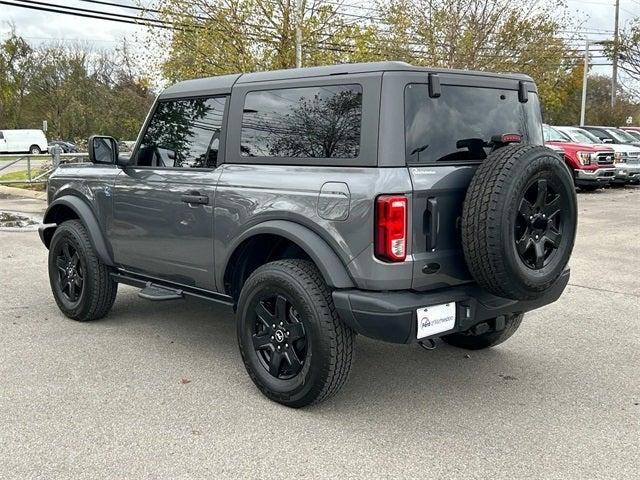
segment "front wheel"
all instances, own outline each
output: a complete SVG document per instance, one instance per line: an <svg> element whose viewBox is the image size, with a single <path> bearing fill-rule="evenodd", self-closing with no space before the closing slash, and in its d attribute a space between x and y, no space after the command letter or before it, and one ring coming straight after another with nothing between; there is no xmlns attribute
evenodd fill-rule
<svg viewBox="0 0 640 480"><path fill-rule="evenodd" d="M355 333L338 318L329 289L314 264L308 261L287 259L269 263L260 267L251 275L242 288L237 308L237 334L241 354L248 373L255 384L266 397L285 405L297 408L322 401L336 393L346 381L353 361Z"/></svg>
<svg viewBox="0 0 640 480"><path fill-rule="evenodd" d="M84 225L79 220L68 220L57 227L50 244L48 264L50 284L56 302L61 311L69 318L80 321L87 321L94 320L104 317L112 307L117 293L117 283L111 278L109 267L103 264L97 256L90 241Z"/></svg>
<svg viewBox="0 0 640 480"><path fill-rule="evenodd" d="M478 350L492 347L502 343L512 336L519 327L523 319L524 314L519 314L508 317L505 322L505 327L501 330L493 330L482 333L474 333L474 328L468 331L451 334L441 337L443 341L453 346L469 350Z"/></svg>

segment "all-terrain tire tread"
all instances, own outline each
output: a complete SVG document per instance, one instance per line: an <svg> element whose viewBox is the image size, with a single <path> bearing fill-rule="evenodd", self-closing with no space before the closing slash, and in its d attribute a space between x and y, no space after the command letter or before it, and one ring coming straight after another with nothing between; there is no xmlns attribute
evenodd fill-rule
<svg viewBox="0 0 640 480"><path fill-rule="evenodd" d="M83 252L87 266L87 270L84 281L89 283L84 285L88 295L87 300L89 304L75 315L67 315L75 320L80 321L89 321L101 319L109 312L112 307L116 297L117 291L117 283L111 278L110 273L111 269L100 261L94 250L88 234L83 224L77 220L69 220L62 223L58 228L56 232L61 229L68 229L78 240L82 246ZM65 308L61 301L54 295L56 302L61 310L66 313ZM95 272L95 275L89 275L90 271Z"/></svg>
<svg viewBox="0 0 640 480"><path fill-rule="evenodd" d="M317 268L313 263L307 260L295 259L283 259L266 264L258 268L251 276L258 275L274 268L288 272L304 289L311 297L320 316L319 321L321 328L320 334L325 336L329 343L330 362L321 391L316 396L311 403L313 404L322 402L337 393L347 380L350 371L354 360L355 338L355 332L341 321L335 308L331 292ZM250 375L256 384L260 385L253 373L248 369Z"/></svg>
<svg viewBox="0 0 640 480"><path fill-rule="evenodd" d="M468 267L475 280L484 288L499 296L516 299L536 298L536 293L546 290L555 280L543 285L526 285L529 289L537 291L529 294L524 292L509 278L501 248L502 239L501 230L500 206L506 201L505 194L508 181L513 178L514 167L525 156L537 150L546 150L543 146L512 144L499 149L491 153L478 168L468 187L462 214L462 241L464 256Z"/></svg>

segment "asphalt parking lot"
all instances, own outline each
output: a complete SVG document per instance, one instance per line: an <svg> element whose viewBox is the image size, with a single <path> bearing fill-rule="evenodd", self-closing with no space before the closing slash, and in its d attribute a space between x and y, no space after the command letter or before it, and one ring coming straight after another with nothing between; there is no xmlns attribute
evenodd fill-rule
<svg viewBox="0 0 640 480"><path fill-rule="evenodd" d="M431 353L416 346L394 346L359 337L353 376L339 395L321 405L297 411L270 402L260 395L244 371L236 343L231 311L193 300L155 304L138 298L135 289L121 286L114 308L105 320L84 324L69 320L59 312L50 294L46 266L47 253L34 232L0 232L0 478L440 478L636 479L640 464L640 188L629 187L579 195L580 217L570 285L557 303L528 314L520 330L507 343L487 351L468 353L440 343ZM38 212L42 203L0 196L0 209Z"/></svg>

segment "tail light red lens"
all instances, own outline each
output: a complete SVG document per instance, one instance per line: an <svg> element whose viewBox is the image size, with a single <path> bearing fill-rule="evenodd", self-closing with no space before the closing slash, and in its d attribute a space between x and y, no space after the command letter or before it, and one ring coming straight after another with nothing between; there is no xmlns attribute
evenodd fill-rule
<svg viewBox="0 0 640 480"><path fill-rule="evenodd" d="M383 260L397 262L404 261L406 257L407 243L407 197L399 195L381 195L376 200L375 248L375 256Z"/></svg>

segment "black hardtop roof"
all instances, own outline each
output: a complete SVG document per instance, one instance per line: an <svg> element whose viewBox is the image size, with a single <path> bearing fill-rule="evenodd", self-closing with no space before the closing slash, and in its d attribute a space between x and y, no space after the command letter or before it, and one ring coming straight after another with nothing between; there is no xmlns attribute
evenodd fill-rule
<svg viewBox="0 0 640 480"><path fill-rule="evenodd" d="M169 87L161 93L160 98L173 98L187 96L193 96L229 93L235 84L245 84L259 82L297 79L335 75L355 74L396 71L435 73L504 78L534 82L528 75L513 73L499 73L422 67L414 66L404 62L394 61L357 63L269 71L226 75L182 81Z"/></svg>

